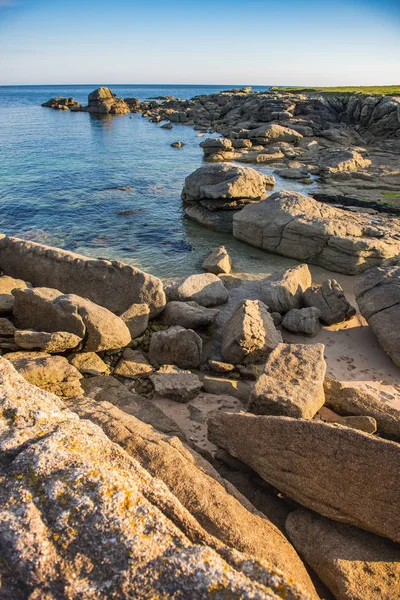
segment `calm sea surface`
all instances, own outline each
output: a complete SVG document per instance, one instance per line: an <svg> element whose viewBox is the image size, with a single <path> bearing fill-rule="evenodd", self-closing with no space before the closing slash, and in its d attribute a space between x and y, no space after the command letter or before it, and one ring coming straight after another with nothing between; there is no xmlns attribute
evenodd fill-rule
<svg viewBox="0 0 400 600"><path fill-rule="evenodd" d="M260 271L268 260L280 264L283 260L247 246L233 239L231 235L209 231L184 218L180 195L185 177L202 164L201 140L192 128L179 125L168 131L150 123L139 114L96 118L86 113L74 113L41 108L40 104L55 96L71 96L86 105L88 95L97 85L82 86L34 86L0 87L0 232L30 239L96 257L117 258L163 277L182 275L201 271L202 258L215 246L225 243L233 257L237 270ZM137 97L141 100L161 95L171 95L185 99L201 94L214 93L230 86L174 86L110 85L118 97ZM278 180L276 189L304 189L303 185L287 180ZM178 139L186 143L183 149L170 148L170 144ZM131 192L111 189L120 186L132 187ZM268 167L256 167L264 173L273 173ZM122 211L134 211L130 216L120 216Z"/></svg>

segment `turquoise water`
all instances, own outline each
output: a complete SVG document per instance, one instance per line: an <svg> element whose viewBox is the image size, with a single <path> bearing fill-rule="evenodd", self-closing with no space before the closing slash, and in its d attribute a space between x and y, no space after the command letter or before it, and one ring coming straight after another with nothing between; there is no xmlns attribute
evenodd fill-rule
<svg viewBox="0 0 400 600"><path fill-rule="evenodd" d="M202 164L201 140L192 128L179 125L170 130L164 130L142 118L140 114L97 118L87 113L74 113L43 108L39 104L55 96L72 96L85 105L89 93L98 86L36 86L0 87L0 231L96 257L116 258L145 269L161 277L183 275L200 270L202 259L214 247L222 243L227 246L241 270L258 270L266 255L235 240L230 235L210 231L184 218L180 195L185 177ZM189 98L199 94L214 93L230 86L114 86L110 88L120 97L134 96L142 99L162 95ZM276 189L289 188L304 189L297 182L280 180ZM181 149L170 148L170 143L179 140L186 145ZM112 189L120 186L133 188L129 191ZM265 173L272 173L270 168L256 167ZM130 215L119 215L125 211L133 211Z"/></svg>

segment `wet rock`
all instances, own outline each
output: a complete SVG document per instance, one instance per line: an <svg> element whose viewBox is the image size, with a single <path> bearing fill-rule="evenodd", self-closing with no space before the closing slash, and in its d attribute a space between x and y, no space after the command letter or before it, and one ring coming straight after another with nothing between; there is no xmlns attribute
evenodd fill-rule
<svg viewBox="0 0 400 600"><path fill-rule="evenodd" d="M282 340L281 334L276 329L271 316L265 304L258 300L245 300L238 306L225 326L222 335L222 344L221 351L223 360L234 364L242 362L248 363L264 361L268 355Z"/></svg>
<svg viewBox="0 0 400 600"><path fill-rule="evenodd" d="M323 344L304 345L298 344L279 344L271 353L266 362L263 372L254 385L248 402L248 411L260 415L284 415L297 418L312 419L324 403L325 399L323 386L326 367Z"/></svg>
<svg viewBox="0 0 400 600"><path fill-rule="evenodd" d="M356 313L355 308L350 304L346 298L343 290L338 282L333 279L325 280L320 286L310 286L304 293L304 302L305 306L317 308L320 312L320 320L327 326L342 322L353 317Z"/></svg>
<svg viewBox="0 0 400 600"><path fill-rule="evenodd" d="M96 353L92 352L73 353L69 358L70 364L74 366L80 373L94 376L105 375L109 375L109 367L104 362Z"/></svg>
<svg viewBox="0 0 400 600"><path fill-rule="evenodd" d="M356 280L355 287L356 300L362 314L366 319L382 348L396 365L400 367L400 265L391 267L380 267L368 270Z"/></svg>
<svg viewBox="0 0 400 600"><path fill-rule="evenodd" d="M63 331L60 331L51 333L29 330L16 330L14 334L14 341L17 346L26 350L39 350L50 353L62 353L68 350L76 348L82 341L81 337L71 333Z"/></svg>
<svg viewBox="0 0 400 600"><path fill-rule="evenodd" d="M233 227L233 216L236 211L228 210L210 210L199 204L195 205L192 205L185 208L185 216L190 219L211 230L222 232L228 232L232 233Z"/></svg>
<svg viewBox="0 0 400 600"><path fill-rule="evenodd" d="M205 160L214 161L219 161L230 160L234 153L234 151L231 140L226 138L208 138L201 142L200 146L203 150Z"/></svg>
<svg viewBox="0 0 400 600"><path fill-rule="evenodd" d="M171 147L176 148L181 148L186 144L182 143L184 142L179 141L171 143Z"/></svg>
<svg viewBox="0 0 400 600"><path fill-rule="evenodd" d="M216 274L216 275L223 274L230 274L232 267L232 262L230 257L225 247L221 246L211 252L211 253L203 262L202 266L205 271Z"/></svg>
<svg viewBox="0 0 400 600"><path fill-rule="evenodd" d="M198 367L201 361L202 347L202 340L193 330L187 329L180 326L174 326L166 330L153 333L150 340L149 359L152 365L160 365L169 364L184 368L189 367Z"/></svg>
<svg viewBox="0 0 400 600"><path fill-rule="evenodd" d="M150 375L154 370L141 351L128 348L126 348L123 353L114 370L114 374L117 375L128 378L133 378Z"/></svg>
<svg viewBox="0 0 400 600"><path fill-rule="evenodd" d="M195 274L188 277L176 280L165 286L165 291L168 301L193 301L203 306L212 306L228 302L229 293L220 279L215 275L208 272L203 274Z"/></svg>
<svg viewBox="0 0 400 600"><path fill-rule="evenodd" d="M400 439L400 410L382 401L382 399L364 390L349 384L345 385L339 381L329 377L325 377L324 386L326 406L343 416L368 416L373 417L376 421L379 432Z"/></svg>
<svg viewBox="0 0 400 600"><path fill-rule="evenodd" d="M146 330L148 326L150 310L148 304L132 304L130 308L119 316L128 328L132 339L134 339L140 336Z"/></svg>
<svg viewBox="0 0 400 600"><path fill-rule="evenodd" d="M44 352L17 352L4 355L18 372L30 383L62 397L72 397L82 395L82 389L80 383L82 376L77 369L68 363L66 358L59 356L52 356Z"/></svg>
<svg viewBox="0 0 400 600"><path fill-rule="evenodd" d="M209 440L250 466L264 479L297 502L329 518L361 528L396 541L400 541L398 478L399 444L349 428L325 423L321 421L272 416L258 416L242 413L218 413L208 419Z"/></svg>
<svg viewBox="0 0 400 600"><path fill-rule="evenodd" d="M290 267L276 272L266 279L261 282L261 294L270 311L284 314L290 310L296 308L301 308L303 305L303 295L305 290L311 285L312 279L308 266L305 264L294 267Z"/></svg>
<svg viewBox="0 0 400 600"><path fill-rule="evenodd" d="M345 218L342 210L316 201L299 193L282 191L272 195L262 202L247 206L233 216L233 234L237 239L271 252L319 265L330 270L352 275L360 273L398 255L400 251L400 226L392 221L371 226L369 217L347 212Z"/></svg>
<svg viewBox="0 0 400 600"><path fill-rule="evenodd" d="M186 370L180 369L172 365L164 365L152 375L149 377L154 386L155 392L162 396L170 398L179 402L188 402L196 396L197 396L203 385L198 376Z"/></svg>
<svg viewBox="0 0 400 600"><path fill-rule="evenodd" d="M286 521L286 529L293 544L307 563L317 574L338 600L360 599L365 600L391 600L400 595L400 551L398 546L380 537L351 526L338 523L307 510L299 509L289 514Z"/></svg>
<svg viewBox="0 0 400 600"><path fill-rule="evenodd" d="M169 123L166 123L162 125L161 126L162 129L166 129L170 130L174 128L173 127L172 123L168 122Z"/></svg>
<svg viewBox="0 0 400 600"><path fill-rule="evenodd" d="M168 302L160 318L160 322L164 325L171 326L179 325L188 329L195 329L201 327L206 327L213 324L219 311L218 309L208 309L192 301L184 302L176 301Z"/></svg>
<svg viewBox="0 0 400 600"><path fill-rule="evenodd" d="M129 106L131 112L140 112L140 108L141 104L139 99L134 97L124 98L125 103Z"/></svg>
<svg viewBox="0 0 400 600"><path fill-rule="evenodd" d="M276 596L274 591L285 589L286 597L306 599L307 593L289 583L283 574L248 556L237 553L205 531L160 480L155 480L142 466L108 438L99 427L87 420L81 420L56 398L40 392L9 374L1 399L1 450L3 455L12 453L13 460L1 468L0 515L1 525L0 542L3 549L1 571L3 596L10 598L23 598L27 590L38 598L72 598L80 595L83 588L87 597L120 596L122 591L128 597L153 597L166 589L171 596L189 596L197 600L209 595L210 589L222 590L225 595L246 598Z"/></svg>
<svg viewBox="0 0 400 600"><path fill-rule="evenodd" d="M43 107L47 107L51 108L55 110L60 110L79 109L83 106L72 97L68 98L58 96L49 100L41 105Z"/></svg>
<svg viewBox="0 0 400 600"><path fill-rule="evenodd" d="M64 295L57 290L49 288L33 288L35 289L14 290L15 303L13 313L16 326L22 329L35 329L50 333L61 332L68 332L76 335L84 339L83 349L87 351L97 351L120 348L128 345L131 340L130 333L124 322L118 317L105 308L97 305L91 301L72 294Z"/></svg>
<svg viewBox="0 0 400 600"><path fill-rule="evenodd" d="M312 307L307 307L309 308L292 309L284 315L282 322L282 326L292 333L312 337L317 336L321 328L320 318L321 314L318 308Z"/></svg>

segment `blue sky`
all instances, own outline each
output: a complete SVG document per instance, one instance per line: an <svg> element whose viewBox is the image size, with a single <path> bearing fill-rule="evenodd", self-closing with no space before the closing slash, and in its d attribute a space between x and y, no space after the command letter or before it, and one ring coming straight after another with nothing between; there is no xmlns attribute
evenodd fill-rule
<svg viewBox="0 0 400 600"><path fill-rule="evenodd" d="M306 1L250 0L154 0L150 2L131 0L0 0L0 84L115 83L171 83L281 85L367 85L400 84L400 3L389 0Z"/></svg>

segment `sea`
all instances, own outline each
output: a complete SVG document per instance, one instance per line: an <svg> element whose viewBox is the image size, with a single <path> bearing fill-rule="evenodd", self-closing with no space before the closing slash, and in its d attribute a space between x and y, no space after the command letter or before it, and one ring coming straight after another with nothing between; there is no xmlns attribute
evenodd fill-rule
<svg viewBox="0 0 400 600"><path fill-rule="evenodd" d="M283 260L235 240L230 234L211 231L185 218L180 196L185 178L204 163L198 132L189 126L175 125L172 130L162 129L159 124L150 123L139 114L98 117L86 113L59 111L41 107L42 103L56 96L73 97L82 104L87 104L87 95L102 84L85 85L21 86L0 86L0 232L95 257L121 260L164 278L182 276L201 271L201 262L214 247L224 244L232 256L237 271L262 272L271 261L280 264ZM188 99L201 94L209 94L239 86L153 85L108 85L118 97L138 97L141 101L160 96ZM302 184L277 177L275 190L286 189L305 190ZM172 148L169 144L180 139L185 145L180 149ZM272 168L255 165L263 173L272 175ZM270 86L257 86L254 91L267 90Z"/></svg>

